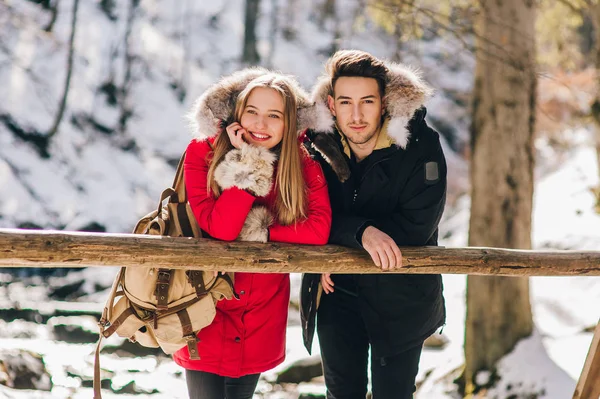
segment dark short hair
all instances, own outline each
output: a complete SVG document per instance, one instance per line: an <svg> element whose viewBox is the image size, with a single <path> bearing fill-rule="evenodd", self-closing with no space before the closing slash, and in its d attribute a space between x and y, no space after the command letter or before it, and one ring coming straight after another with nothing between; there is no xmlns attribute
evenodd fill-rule
<svg viewBox="0 0 600 399"><path fill-rule="evenodd" d="M333 89L338 78L343 77L360 77L373 78L377 81L381 97L384 96L387 79L388 70L383 61L366 52L358 50L340 50L333 54L326 63L326 72L330 79L330 92L333 93Z"/></svg>

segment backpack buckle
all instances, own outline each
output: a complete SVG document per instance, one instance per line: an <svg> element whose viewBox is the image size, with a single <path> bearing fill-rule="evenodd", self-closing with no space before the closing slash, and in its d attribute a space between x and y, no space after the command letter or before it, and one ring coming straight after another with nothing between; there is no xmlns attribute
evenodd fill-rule
<svg viewBox="0 0 600 399"><path fill-rule="evenodd" d="M199 340L194 333L193 335L188 335L183 337L186 339L186 342L189 354L189 358L192 360L200 360L200 358L198 349L198 345Z"/></svg>
<svg viewBox="0 0 600 399"><path fill-rule="evenodd" d="M168 307L168 294L171 277L171 270L167 269L159 269L157 275L157 279L155 291L155 296L157 300L157 306L156 304L158 310L166 310Z"/></svg>

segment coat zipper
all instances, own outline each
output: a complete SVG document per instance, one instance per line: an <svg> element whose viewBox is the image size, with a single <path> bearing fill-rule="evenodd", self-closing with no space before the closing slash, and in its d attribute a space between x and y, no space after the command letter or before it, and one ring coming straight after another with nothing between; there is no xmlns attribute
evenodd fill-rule
<svg viewBox="0 0 600 399"><path fill-rule="evenodd" d="M369 167L363 174L360 180L359 184L362 185L363 181L365 180L366 176L374 167L380 163L389 159L390 157L388 156L377 161L373 164L369 166ZM356 201L358 194L358 188L355 188L353 194L353 199L352 204L354 205Z"/></svg>

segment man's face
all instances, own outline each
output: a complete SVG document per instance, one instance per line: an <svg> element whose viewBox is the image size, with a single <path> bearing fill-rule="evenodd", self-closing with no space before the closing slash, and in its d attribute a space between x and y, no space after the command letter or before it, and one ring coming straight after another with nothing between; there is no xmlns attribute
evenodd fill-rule
<svg viewBox="0 0 600 399"><path fill-rule="evenodd" d="M368 143L375 140L380 129L382 116L384 112L384 108L377 81L373 78L357 77L339 77L333 89L334 93L334 97L328 95L328 103L330 110L337 120L337 124L339 128L348 140L352 143L360 145Z"/></svg>

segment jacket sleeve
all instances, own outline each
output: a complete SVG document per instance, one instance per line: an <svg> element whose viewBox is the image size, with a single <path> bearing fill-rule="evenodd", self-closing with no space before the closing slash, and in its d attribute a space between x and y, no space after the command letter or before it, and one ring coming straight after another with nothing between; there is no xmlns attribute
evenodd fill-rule
<svg viewBox="0 0 600 399"><path fill-rule="evenodd" d="M413 169L403 189L395 212L388 217L375 219L373 225L392 237L398 246L419 246L426 245L436 232L445 206L447 168L445 158L436 132L429 130L428 135L431 139L422 141L419 146L421 150Z"/></svg>
<svg viewBox="0 0 600 399"><path fill-rule="evenodd" d="M324 245L328 240L332 222L331 209L326 181L322 170L319 163L307 157L303 160L304 164L304 175L307 187L307 217L304 219L292 225L284 226L276 223L269 228L269 241L283 242L301 244Z"/></svg>
<svg viewBox="0 0 600 399"><path fill-rule="evenodd" d="M334 213L333 218L330 239L330 243L353 248L363 248L360 241L362 234L367 227L374 224L373 220L364 217Z"/></svg>
<svg viewBox="0 0 600 399"><path fill-rule="evenodd" d="M208 233L211 237L222 240L232 241L237 238L244 224L245 220L256 198L246 191L235 187L224 190L217 199L207 190L207 179L209 166L206 158L210 151L210 147L207 141L200 142L194 140L188 146L184 163L184 177L188 199L191 208L201 229Z"/></svg>

